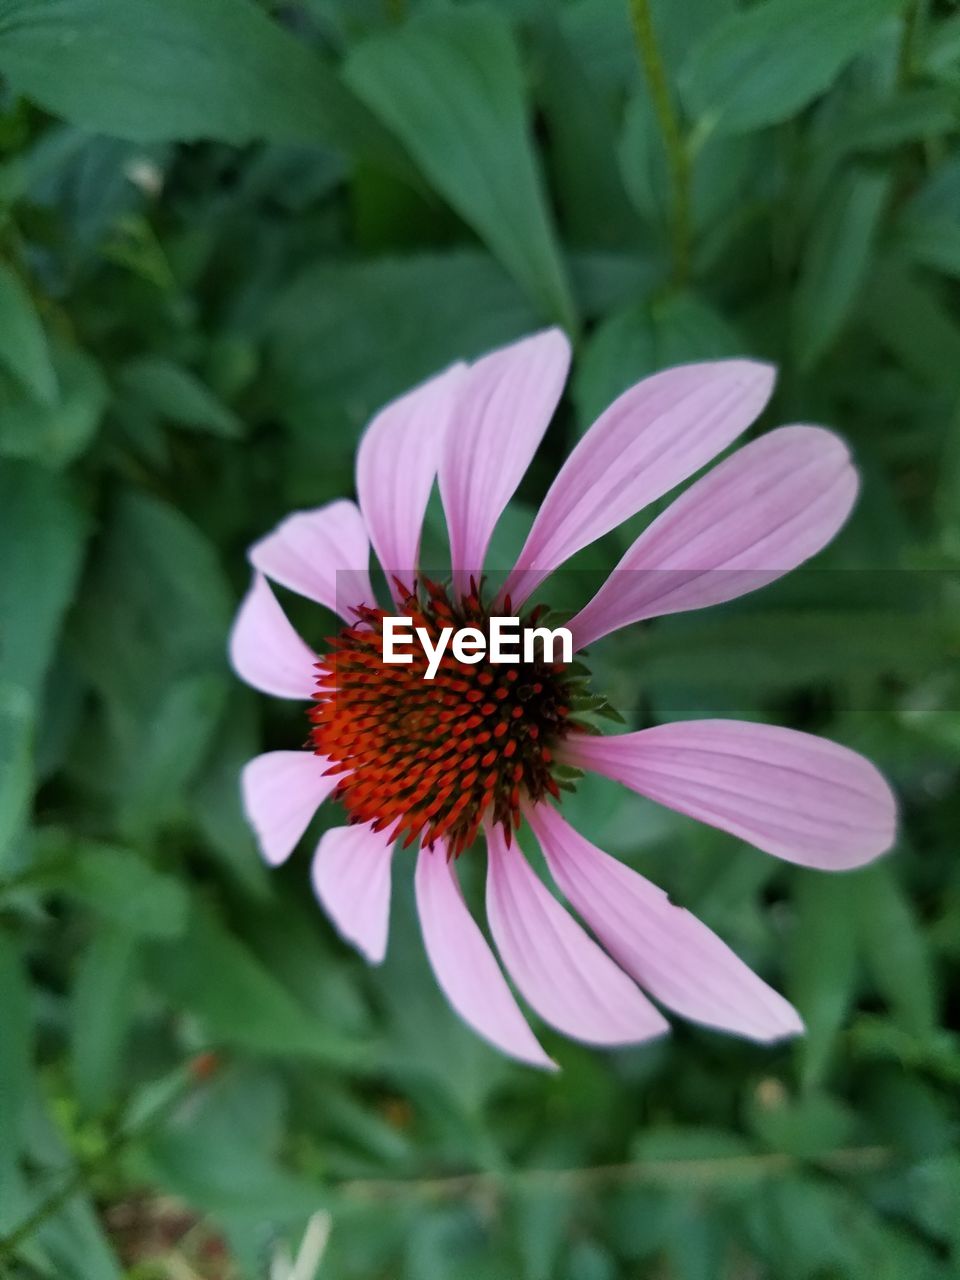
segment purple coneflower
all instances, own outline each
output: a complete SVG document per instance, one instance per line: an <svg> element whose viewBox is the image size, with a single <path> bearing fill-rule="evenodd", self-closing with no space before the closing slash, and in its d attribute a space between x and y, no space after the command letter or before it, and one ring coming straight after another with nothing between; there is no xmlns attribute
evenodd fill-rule
<svg viewBox="0 0 960 1280"><path fill-rule="evenodd" d="M414 886L426 949L437 980L459 1016L492 1044L523 1062L550 1068L459 888L457 858L482 831L487 845L486 909L493 941L518 991L541 1018L569 1036L598 1045L634 1044L662 1034L669 1026L649 997L686 1018L763 1042L802 1032L798 1013L695 917L572 828L558 809L559 784L588 769L794 863L833 871L861 866L890 848L895 830L895 802L881 774L862 756L819 737L772 726L718 719L667 724L632 733L601 735L581 715L585 670L576 662L460 663L449 652L429 683L421 660L390 667L381 660L382 620L387 613L411 616L431 634L448 624L484 628L492 614L513 613L529 628L538 616L525 602L556 567L694 474L735 440L761 413L771 394L775 372L764 364L734 359L673 368L646 379L618 397L583 437L551 485L514 567L499 593L487 600L482 572L493 530L538 447L562 392L571 354L565 336L553 329L444 372L381 410L366 430L357 456L358 505L346 500L292 515L250 550L255 578L234 625L230 654L239 676L266 694L309 701L310 749L270 752L248 762L242 780L245 809L266 861L277 866L290 855L318 807L331 796L343 804L350 822L323 834L312 863L315 891L341 934L376 964L386 953L393 846L419 842ZM742 447L693 484L645 529L592 600L568 624L578 650L631 623L732 599L791 570L824 547L842 526L856 498L857 475L844 442L823 427L798 425L779 428ZM339 613L345 625L320 659L294 632L266 578ZM422 523L435 478L446 516L453 570L449 587L423 578L417 569ZM592 937L537 877L512 835L524 819L536 837L557 887L592 932ZM371 544L394 596L389 610L377 604L368 573Z"/></svg>

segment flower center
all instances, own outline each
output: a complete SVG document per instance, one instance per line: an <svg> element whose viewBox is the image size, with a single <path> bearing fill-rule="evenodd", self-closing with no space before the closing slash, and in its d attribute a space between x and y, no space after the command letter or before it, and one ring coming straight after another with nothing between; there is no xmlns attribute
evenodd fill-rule
<svg viewBox="0 0 960 1280"><path fill-rule="evenodd" d="M455 857L472 843L485 816L502 825L508 840L520 821L521 794L537 802L547 793L560 796L553 765L555 744L574 727L569 718L580 676L563 664L545 660L539 646L532 661L464 663L447 648L432 681L424 679L428 663L423 647L414 643L411 663L393 665L383 661L383 609L361 606L357 622L330 640L332 648L320 665L315 705L310 708L312 748L331 762L328 773L343 775L334 794L356 823L373 822L376 831L391 827L391 840L403 836L405 847L419 836L426 845L442 837ZM425 628L434 647L444 627L474 627L489 638L490 613L478 589L456 604L438 584L423 580L421 595L409 594L401 609L416 627ZM525 653L524 638L544 611L537 609L520 618L520 655Z"/></svg>

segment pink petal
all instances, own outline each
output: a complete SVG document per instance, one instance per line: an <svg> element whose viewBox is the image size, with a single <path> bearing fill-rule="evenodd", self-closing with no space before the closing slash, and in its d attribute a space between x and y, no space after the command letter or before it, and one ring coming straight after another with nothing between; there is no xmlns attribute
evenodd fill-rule
<svg viewBox="0 0 960 1280"><path fill-rule="evenodd" d="M445 845L438 841L433 850L422 848L418 858L415 881L417 903L426 950L437 981L455 1010L477 1033L507 1055L534 1066L555 1070L556 1065L544 1052L526 1022L481 931L465 904L453 864L447 860Z"/></svg>
<svg viewBox="0 0 960 1280"><path fill-rule="evenodd" d="M369 544L363 518L355 504L346 500L338 500L311 511L298 512L288 517L249 550L249 559L256 569L278 583L338 613L349 622L355 622L354 606L374 603L368 572Z"/></svg>
<svg viewBox="0 0 960 1280"><path fill-rule="evenodd" d="M849 516L859 484L846 445L830 431L810 426L783 427L741 448L686 491L648 527L628 551L596 596L570 623L577 649L620 627L650 617L693 609L729 600L769 583L808 559L828 543Z"/></svg>
<svg viewBox="0 0 960 1280"><path fill-rule="evenodd" d="M665 892L579 835L550 805L542 804L526 808L526 816L538 839L558 887L608 951L642 988L669 1008L692 1020L764 1042L802 1033L803 1024L793 1007L755 974L724 942L687 910L672 904Z"/></svg>
<svg viewBox="0 0 960 1280"><path fill-rule="evenodd" d="M276 751L257 756L245 765L240 779L245 814L256 835L263 856L268 863L275 866L284 862L292 852L319 806L335 788L340 778L324 776L329 761L308 751Z"/></svg>
<svg viewBox="0 0 960 1280"><path fill-rule="evenodd" d="M469 367L458 403L456 420L446 435L439 471L439 486L448 525L455 588L461 594L469 589L469 577L480 573L495 525L532 460L562 393L570 358L569 342L559 329L550 329L492 353Z"/></svg>
<svg viewBox="0 0 960 1280"><path fill-rule="evenodd" d="M606 736L571 735L563 746L564 761L611 777L652 800L738 836L769 853L795 863L827 870L842 870L865 864L889 849L895 837L896 805L889 787L875 767L861 755L822 738L788 729L738 721L707 720L673 723L626 735Z"/></svg>
<svg viewBox="0 0 960 1280"><path fill-rule="evenodd" d="M526 1000L548 1022L572 1037L595 1044L618 1045L645 1041L669 1030L665 1019L632 982L568 914L536 876L516 843L508 849L500 827L488 827L487 913L492 933L506 968Z"/></svg>
<svg viewBox="0 0 960 1280"><path fill-rule="evenodd" d="M466 373L466 365L458 364L393 402L379 412L364 432L357 454L357 490L361 509L377 557L396 596L395 575L409 588L418 565L419 547L424 515L439 463L442 447Z"/></svg>
<svg viewBox="0 0 960 1280"><path fill-rule="evenodd" d="M379 964L385 956L388 932L391 883L390 875L393 845L383 832L374 833L368 825L332 829L323 835L318 845L312 868L314 889L320 902L345 940L356 946L371 964Z"/></svg>
<svg viewBox="0 0 960 1280"><path fill-rule="evenodd" d="M263 692L285 698L312 699L316 686L315 655L294 630L265 580L260 574L255 574L250 590L242 602L232 629L229 642L230 660L237 674L247 683Z"/></svg>
<svg viewBox="0 0 960 1280"><path fill-rule="evenodd" d="M725 448L758 417L771 395L775 374L771 367L743 359L679 366L645 379L619 397L598 419L574 449L549 490L505 588L516 604L522 602L558 565L682 482Z"/></svg>

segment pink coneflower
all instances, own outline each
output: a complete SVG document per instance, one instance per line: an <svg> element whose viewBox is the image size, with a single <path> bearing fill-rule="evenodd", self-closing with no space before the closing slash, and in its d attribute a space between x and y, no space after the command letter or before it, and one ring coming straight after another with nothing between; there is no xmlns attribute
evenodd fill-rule
<svg viewBox="0 0 960 1280"><path fill-rule="evenodd" d="M291 854L319 805L332 796L344 805L349 823L324 833L312 862L315 891L341 934L375 964L386 952L393 846L417 841L416 896L426 949L438 982L459 1015L489 1042L523 1062L550 1068L459 888L456 859L482 831L487 845L486 915L500 958L521 995L544 1020L572 1037L598 1045L639 1043L669 1027L652 1000L697 1022L765 1042L803 1031L799 1015L703 924L637 873L588 842L560 814L558 784L577 769L605 774L650 799L727 831L782 859L831 871L857 867L890 848L896 808L885 780L865 758L827 740L783 728L719 719L668 724L632 733L601 735L582 717L584 669L551 661L463 664L447 653L434 681L423 681L423 662L387 667L381 657L383 614L412 614L431 633L447 622L484 628L493 612L535 621L525 602L556 567L694 474L735 440L759 415L771 394L775 372L764 364L732 360L672 368L634 385L603 413L559 470L502 591L488 600L481 574L493 530L538 447L562 392L571 354L565 336L553 329L448 370L382 409L365 432L357 456L358 505L346 500L292 515L250 550L255 577L234 625L230 655L240 677L265 693L309 701L311 748L255 757L242 772L244 805L266 861L277 866ZM745 445L692 485L639 536L597 595L568 623L578 649L629 624L734 598L782 575L820 550L844 524L855 499L858 479L843 441L820 426L787 426ZM345 624L320 658L293 631L266 578L338 612ZM422 522L435 478L446 515L453 570L449 587L422 578L417 567ZM512 836L524 819L538 840L557 886L593 937L540 881ZM389 610L377 605L368 574L371 545L394 596Z"/></svg>

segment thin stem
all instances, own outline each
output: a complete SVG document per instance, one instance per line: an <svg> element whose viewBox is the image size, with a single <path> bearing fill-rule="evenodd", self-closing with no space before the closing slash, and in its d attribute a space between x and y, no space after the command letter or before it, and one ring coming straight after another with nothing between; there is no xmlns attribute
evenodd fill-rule
<svg viewBox="0 0 960 1280"><path fill-rule="evenodd" d="M654 26L649 0L629 0L633 28L668 160L671 185L671 230L674 282L683 285L689 279L691 263L691 169L690 156L675 107L662 54Z"/></svg>
<svg viewBox="0 0 960 1280"><path fill-rule="evenodd" d="M338 1193L349 1201L374 1202L412 1197L435 1200L458 1199L466 1195L514 1190L585 1190L593 1187L625 1184L667 1186L688 1182L715 1183L749 1174L781 1176L811 1163L833 1173L865 1173L888 1167L895 1156L889 1147L865 1146L829 1150L804 1160L782 1152L685 1160L667 1160L644 1163L628 1163L569 1169L528 1169L505 1174L482 1172L457 1175L442 1178L397 1180L375 1179L353 1180L339 1184Z"/></svg>

